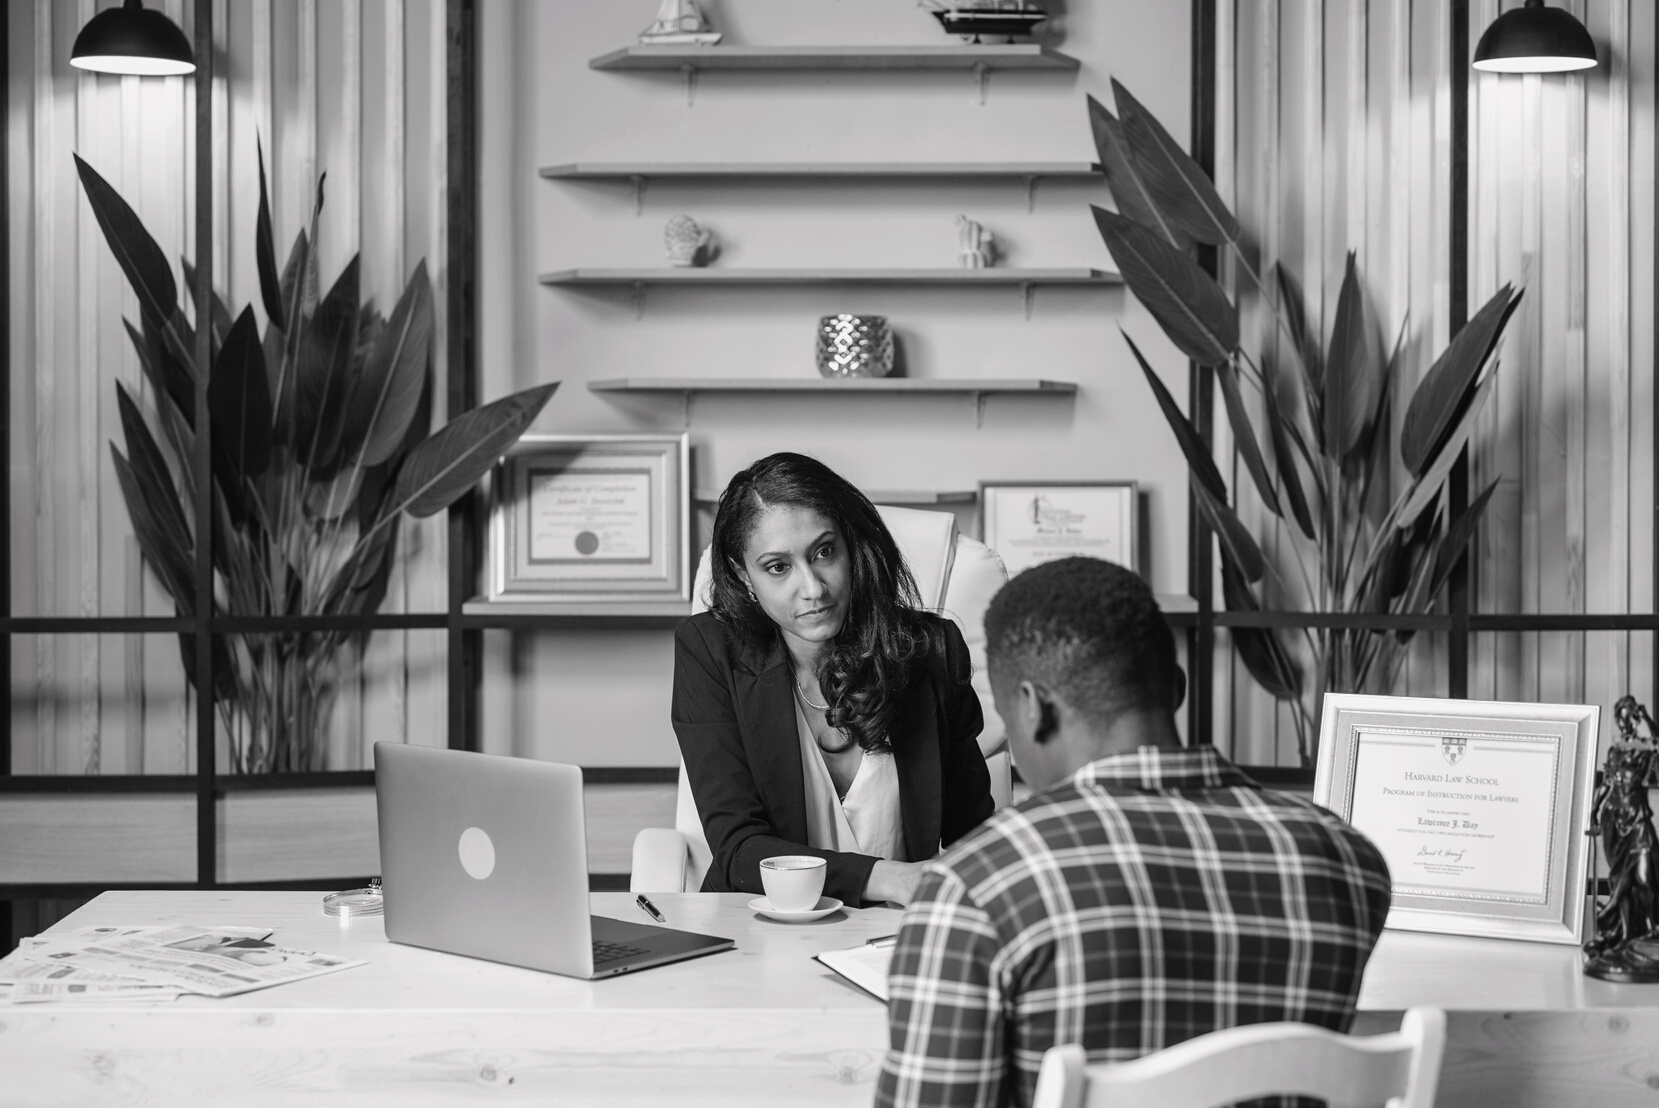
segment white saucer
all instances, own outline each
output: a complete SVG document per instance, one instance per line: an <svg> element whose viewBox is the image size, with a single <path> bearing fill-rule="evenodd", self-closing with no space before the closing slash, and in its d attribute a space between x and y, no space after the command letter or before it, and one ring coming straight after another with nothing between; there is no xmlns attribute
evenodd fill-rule
<svg viewBox="0 0 1659 1108"><path fill-rule="evenodd" d="M822 918L842 908L842 901L829 897L821 897L815 907L809 910L788 912L773 908L765 896L752 899L747 905L751 910L770 918L784 922L807 922Z"/></svg>

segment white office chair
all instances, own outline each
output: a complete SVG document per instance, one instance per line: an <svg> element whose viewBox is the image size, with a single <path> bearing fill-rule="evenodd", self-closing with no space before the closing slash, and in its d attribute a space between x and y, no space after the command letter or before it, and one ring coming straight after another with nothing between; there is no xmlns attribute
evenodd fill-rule
<svg viewBox="0 0 1659 1108"><path fill-rule="evenodd" d="M1408 1009L1398 1032L1372 1036L1350 1036L1291 1021L1221 1029L1129 1062L1088 1065L1081 1045L1054 1046L1043 1055L1032 1108L1218 1108L1244 1100L1275 1095L1299 1095L1324 1099L1331 1108L1433 1108L1445 1039L1445 1013L1437 1007Z"/></svg>
<svg viewBox="0 0 1659 1108"><path fill-rule="evenodd" d="M998 808L1008 803L1011 786L1011 760L1006 748L1004 723L994 709L986 668L985 612L993 595L1009 578L1000 558L981 542L957 533L954 515L893 506L878 507L916 581L923 605L951 617L964 634L974 668L973 685L984 711L985 726L978 739L990 772L992 797ZM679 781L674 828L648 828L639 832L634 842L630 889L635 892L673 892L698 890L712 858L682 764ZM693 586L693 612L706 611L711 572L706 548Z"/></svg>

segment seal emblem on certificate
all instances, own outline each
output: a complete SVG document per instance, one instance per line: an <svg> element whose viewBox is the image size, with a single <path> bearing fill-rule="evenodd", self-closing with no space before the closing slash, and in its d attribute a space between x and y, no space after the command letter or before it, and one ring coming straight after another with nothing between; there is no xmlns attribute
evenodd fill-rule
<svg viewBox="0 0 1659 1108"><path fill-rule="evenodd" d="M1314 799L1341 815L1375 843L1388 863L1394 887L1388 927L1573 942L1583 926L1584 834L1597 710L1592 707L1335 695L1327 695Z"/></svg>

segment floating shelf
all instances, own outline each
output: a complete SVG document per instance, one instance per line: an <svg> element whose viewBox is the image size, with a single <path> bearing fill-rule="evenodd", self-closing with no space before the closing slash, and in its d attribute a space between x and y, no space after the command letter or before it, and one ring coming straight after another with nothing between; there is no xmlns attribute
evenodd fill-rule
<svg viewBox="0 0 1659 1108"><path fill-rule="evenodd" d="M707 179L812 178L817 177L1009 179L1042 178L1097 178L1101 172L1098 164L1087 162L990 163L986 162L890 163L825 162L821 163L570 163L543 167L538 174L547 179Z"/></svg>
<svg viewBox="0 0 1659 1108"><path fill-rule="evenodd" d="M864 492L873 503L904 506L939 506L976 503L978 499L977 490L889 490L873 489ZM712 505L717 502L723 490L711 488L693 489L693 501Z"/></svg>
<svg viewBox="0 0 1659 1108"><path fill-rule="evenodd" d="M589 68L608 71L759 70L992 70L1004 69L1075 70L1081 66L1078 59L1039 44L1001 45L888 46L632 46L590 59Z"/></svg>
<svg viewBox="0 0 1659 1108"><path fill-rule="evenodd" d="M1101 285L1122 283L1119 273L1094 268L747 268L651 268L580 268L560 270L540 275L540 283L550 286L641 285L815 285L838 284L961 285L1029 287L1039 285Z"/></svg>
<svg viewBox="0 0 1659 1108"><path fill-rule="evenodd" d="M1039 379L841 378L804 377L782 378L624 378L593 380L587 386L592 392L679 393L710 392L750 393L779 392L834 393L923 393L969 395L1018 393L1031 394L1072 395L1078 391L1077 383Z"/></svg>
<svg viewBox="0 0 1659 1108"><path fill-rule="evenodd" d="M680 600L596 601L532 600L490 601L480 596L463 604L463 617L478 617L481 625L510 627L519 622L601 623L612 626L669 626L691 614L690 602Z"/></svg>
<svg viewBox="0 0 1659 1108"><path fill-rule="evenodd" d="M986 400L990 395L1011 394L1055 396L1073 396L1078 390L1077 383L1039 379L924 379L902 378L829 378L804 376L784 378L620 378L589 381L587 388L594 393L664 394L679 395L682 400L684 425L690 427L694 395L701 393L752 394L774 393L829 394L865 394L956 395L972 397L975 406L976 426L982 426Z"/></svg>

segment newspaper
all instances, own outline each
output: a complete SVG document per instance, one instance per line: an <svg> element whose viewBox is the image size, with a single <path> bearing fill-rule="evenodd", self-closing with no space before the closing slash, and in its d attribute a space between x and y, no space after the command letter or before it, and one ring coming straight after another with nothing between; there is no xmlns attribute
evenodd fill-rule
<svg viewBox="0 0 1659 1108"><path fill-rule="evenodd" d="M170 1000L185 992L218 998L359 966L363 961L283 947L269 941L270 930L244 927L143 926L88 928L30 939L0 962L0 1003L17 1004L49 1001Z"/></svg>

